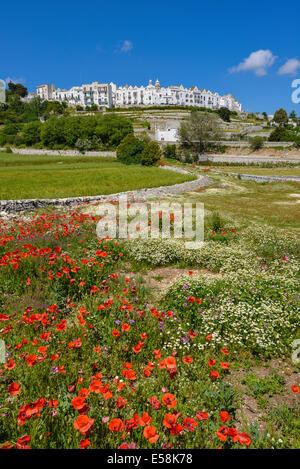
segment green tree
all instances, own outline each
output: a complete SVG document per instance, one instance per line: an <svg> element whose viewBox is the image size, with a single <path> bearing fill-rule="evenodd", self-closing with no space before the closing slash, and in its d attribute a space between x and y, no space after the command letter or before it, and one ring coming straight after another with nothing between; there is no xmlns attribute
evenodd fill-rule
<svg viewBox="0 0 300 469"><path fill-rule="evenodd" d="M273 118L275 122L281 126L283 126L287 125L289 120L286 111L282 108L280 108L280 109L276 111Z"/></svg>
<svg viewBox="0 0 300 469"><path fill-rule="evenodd" d="M230 122L230 111L229 109L225 107L222 107L218 110L218 114L222 120L226 122Z"/></svg>
<svg viewBox="0 0 300 469"><path fill-rule="evenodd" d="M10 81L8 84L8 88L11 94L20 96L18 97L23 97L27 96L28 92L26 87L21 84L16 84Z"/></svg>
<svg viewBox="0 0 300 469"><path fill-rule="evenodd" d="M295 135L294 136L293 132L289 131L283 127L278 127L274 129L270 135L268 140L270 141L277 142L283 142L294 141Z"/></svg>
<svg viewBox="0 0 300 469"><path fill-rule="evenodd" d="M41 131L42 125L40 121L36 121L28 123L24 126L23 131L23 140L25 144L29 146L37 143L40 142L41 136Z"/></svg>
<svg viewBox="0 0 300 469"><path fill-rule="evenodd" d="M164 149L164 156L168 158L172 158L176 159L177 154L176 153L176 146L175 144L171 145L172 144L167 144Z"/></svg>
<svg viewBox="0 0 300 469"><path fill-rule="evenodd" d="M142 152L141 157L141 164L147 166L151 166L157 163L161 157L161 150L159 144L156 142L152 141L147 144L146 145Z"/></svg>
<svg viewBox="0 0 300 469"><path fill-rule="evenodd" d="M260 136L253 136L255 137L250 137L249 140L250 145L253 150L258 150L262 148L264 144L264 138Z"/></svg>
<svg viewBox="0 0 300 469"><path fill-rule="evenodd" d="M142 153L146 145L143 141L140 140L132 134L129 134L123 139L117 148L116 152L118 160L125 164L140 164L141 160Z"/></svg>
<svg viewBox="0 0 300 469"><path fill-rule="evenodd" d="M190 116L184 121L181 124L178 132L180 141L184 147L188 147L193 150L196 154L203 153L210 143L219 139L222 135L222 131L217 116L212 113L204 112L197 110L192 110Z"/></svg>
<svg viewBox="0 0 300 469"><path fill-rule="evenodd" d="M290 113L289 117L292 119L296 119L297 117L295 110L292 110Z"/></svg>

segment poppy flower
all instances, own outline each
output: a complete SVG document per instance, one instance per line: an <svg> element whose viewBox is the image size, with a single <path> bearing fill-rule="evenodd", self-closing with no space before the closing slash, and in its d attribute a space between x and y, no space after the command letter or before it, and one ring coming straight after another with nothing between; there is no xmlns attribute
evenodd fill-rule
<svg viewBox="0 0 300 469"><path fill-rule="evenodd" d="M240 433L239 436L239 440L238 440L241 445L242 445L246 444L249 448L251 444L251 439L248 434L244 433Z"/></svg>
<svg viewBox="0 0 300 469"><path fill-rule="evenodd" d="M200 421L204 421L208 419L208 413L200 411L198 412L197 413L195 417L197 419Z"/></svg>
<svg viewBox="0 0 300 469"><path fill-rule="evenodd" d="M220 418L222 422L222 423L226 423L230 418L231 420L231 418L228 413L227 411L221 411L220 414Z"/></svg>
<svg viewBox="0 0 300 469"><path fill-rule="evenodd" d="M14 382L10 384L9 389L9 394L12 395L17 395L19 394L21 390L21 386L16 382Z"/></svg>
<svg viewBox="0 0 300 469"><path fill-rule="evenodd" d="M86 404L85 401L85 399L81 397L74 397L71 402L73 406L76 410L80 410L84 408Z"/></svg>
<svg viewBox="0 0 300 469"><path fill-rule="evenodd" d="M82 439L80 442L79 449L86 449L89 445L90 447L90 441L87 439Z"/></svg>
<svg viewBox="0 0 300 469"><path fill-rule="evenodd" d="M162 403L168 407L170 409L175 407L177 403L177 402L174 395L170 393L165 393L163 397L162 398Z"/></svg>
<svg viewBox="0 0 300 469"><path fill-rule="evenodd" d="M213 379L218 379L220 377L219 372L215 370L211 370L210 375Z"/></svg>
<svg viewBox="0 0 300 469"><path fill-rule="evenodd" d="M222 369L228 370L231 364L232 363L226 362L224 362L220 361L220 365Z"/></svg>
<svg viewBox="0 0 300 469"><path fill-rule="evenodd" d="M144 429L143 434L146 439L148 439L151 444L156 442L159 438L159 436L156 431L156 427L152 426L146 426Z"/></svg>
<svg viewBox="0 0 300 469"><path fill-rule="evenodd" d="M121 397L118 397L118 398L115 403L115 405L116 407L121 409L122 408L126 405L127 401L127 400Z"/></svg>
<svg viewBox="0 0 300 469"><path fill-rule="evenodd" d="M293 393L298 394L299 392L299 387L296 385L292 385L291 388L293 392Z"/></svg>
<svg viewBox="0 0 300 469"><path fill-rule="evenodd" d="M37 356L35 355L28 355L26 358L27 363L28 367L30 367L34 366L37 360Z"/></svg>
<svg viewBox="0 0 300 469"><path fill-rule="evenodd" d="M210 359L209 359L207 363L208 366L214 366L216 364L216 360Z"/></svg>
<svg viewBox="0 0 300 469"><path fill-rule="evenodd" d="M233 442L235 442L239 441L239 434L237 430L233 428L229 427L231 428L228 428L228 433L231 438Z"/></svg>
<svg viewBox="0 0 300 469"><path fill-rule="evenodd" d="M223 426L219 428L219 429L216 433L216 434L220 441L226 441L227 439L228 430L225 426L224 424Z"/></svg>
<svg viewBox="0 0 300 469"><path fill-rule="evenodd" d="M193 363L193 357L184 356L182 361L186 364Z"/></svg>
<svg viewBox="0 0 300 469"><path fill-rule="evenodd" d="M27 446L27 442L28 444L31 440L31 437L29 435L25 435L21 437L17 440L17 441L16 445L18 449L29 449L31 448Z"/></svg>
<svg viewBox="0 0 300 469"><path fill-rule="evenodd" d="M166 428L170 428L170 429L176 424L177 420L177 416L175 414L168 413L165 417L163 423L163 424Z"/></svg>
<svg viewBox="0 0 300 469"><path fill-rule="evenodd" d="M183 429L183 427L179 424L177 424L173 426L170 431L171 435L181 435L181 433Z"/></svg>
<svg viewBox="0 0 300 469"><path fill-rule="evenodd" d="M86 415L81 415L75 420L74 425L74 427L75 429L80 431L80 433L85 434L88 432L93 425L94 423L94 419L90 418Z"/></svg>
<svg viewBox="0 0 300 469"><path fill-rule="evenodd" d="M166 368L172 370L172 369L176 369L176 361L175 357L167 357L165 360L165 362Z"/></svg>
<svg viewBox="0 0 300 469"><path fill-rule="evenodd" d="M151 424L152 420L151 416L150 416L146 411L139 420L140 425L144 427L146 425L150 426L149 425Z"/></svg>
<svg viewBox="0 0 300 469"><path fill-rule="evenodd" d="M119 418L114 418L116 419L112 419L109 424L109 430L114 432L118 432L122 430L124 426L122 420Z"/></svg>
<svg viewBox="0 0 300 469"><path fill-rule="evenodd" d="M186 417L188 418L183 418L183 425L184 429L190 432L196 431L195 430L196 426L197 428L198 422L193 419L194 418L190 418Z"/></svg>

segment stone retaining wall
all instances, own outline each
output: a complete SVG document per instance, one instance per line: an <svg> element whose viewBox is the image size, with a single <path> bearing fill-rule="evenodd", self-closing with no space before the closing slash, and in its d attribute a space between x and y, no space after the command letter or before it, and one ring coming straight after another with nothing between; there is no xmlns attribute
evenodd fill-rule
<svg viewBox="0 0 300 469"><path fill-rule="evenodd" d="M229 156L211 155L207 155L199 156L198 162L212 161L210 162L226 162L230 163L231 162L248 164L251 163L286 163L284 162L291 163L300 163L300 158L283 157L285 158L275 157L260 157L238 156Z"/></svg>
<svg viewBox="0 0 300 469"><path fill-rule="evenodd" d="M259 183L260 182L271 182L278 181L285 182L292 181L299 182L300 184L300 177L296 176L287 176L257 175L247 174L243 173L243 174L231 172L222 171L216 170L212 170L215 172L221 174L229 175L244 180L252 180Z"/></svg>
<svg viewBox="0 0 300 469"><path fill-rule="evenodd" d="M64 156L88 156L111 157L116 157L116 151L87 151L83 154L78 151L74 150L57 150L39 149L15 148L11 148L12 152L15 153L25 155L41 155ZM5 151L5 148L0 148L0 151Z"/></svg>
<svg viewBox="0 0 300 469"><path fill-rule="evenodd" d="M55 206L69 206L87 203L105 202L115 200L125 194L129 200L146 200L155 197L162 197L173 194L179 194L184 192L193 191L214 183L209 177L194 175L198 178L195 180L169 186L162 186L154 188L136 190L117 193L107 195L103 195L80 197L75 197L56 199L34 199L8 200L0 201L0 216L8 213L12 213L32 210L50 205ZM169 166L162 166L161 168L185 174L193 174L181 168L176 168Z"/></svg>

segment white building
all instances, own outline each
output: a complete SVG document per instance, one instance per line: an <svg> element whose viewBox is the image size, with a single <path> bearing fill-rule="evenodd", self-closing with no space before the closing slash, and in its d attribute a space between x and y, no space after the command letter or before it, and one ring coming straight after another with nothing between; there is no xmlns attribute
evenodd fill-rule
<svg viewBox="0 0 300 469"><path fill-rule="evenodd" d="M157 129L155 131L155 135L154 139L159 142L170 142L174 143L178 141L179 140L178 135L178 130L175 128L166 128L165 130Z"/></svg>
<svg viewBox="0 0 300 469"><path fill-rule="evenodd" d="M101 107L111 107L113 106L111 85L107 84L103 84L98 82L94 82L91 84L84 84L81 86L73 86L70 90L60 89L56 89L53 94L53 99L59 101L65 101L69 103L67 104L73 105L90 106L94 104Z"/></svg>
<svg viewBox="0 0 300 469"><path fill-rule="evenodd" d="M55 86L51 84L43 84L45 85L41 85L37 86L36 90L37 96L38 96L43 100L49 100L47 101L53 100L53 94L55 90Z"/></svg>
<svg viewBox="0 0 300 469"><path fill-rule="evenodd" d="M208 90L202 89L198 89L196 85L190 88L185 88L181 85L162 87L157 79L154 85L150 79L148 86L118 86L114 83L106 84L95 82L73 87L69 90L61 89L55 89L54 85L41 85L37 87L37 93L42 99L62 101L66 101L72 105L76 105L89 106L93 104L103 107L159 106L188 106L203 107L211 109L218 109L223 106L228 108L233 111L241 112L243 106L231 95L221 96Z"/></svg>

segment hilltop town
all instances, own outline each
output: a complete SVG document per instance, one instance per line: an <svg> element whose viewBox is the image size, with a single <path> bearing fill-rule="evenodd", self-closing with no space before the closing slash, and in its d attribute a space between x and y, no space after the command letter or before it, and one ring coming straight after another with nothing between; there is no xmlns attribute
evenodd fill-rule
<svg viewBox="0 0 300 469"><path fill-rule="evenodd" d="M96 81L90 84L84 84L70 88L69 90L57 88L52 84L44 84L37 86L36 93L42 100L53 101L66 102L70 105L90 106L94 105L107 108L116 107L147 106L187 106L202 107L210 109L218 109L225 107L232 111L242 112L242 105L230 94L223 96L205 89L198 89L197 85L187 89L183 85L175 86L161 87L160 83L157 79L154 85L150 79L148 86L119 86L114 83L100 83Z"/></svg>

